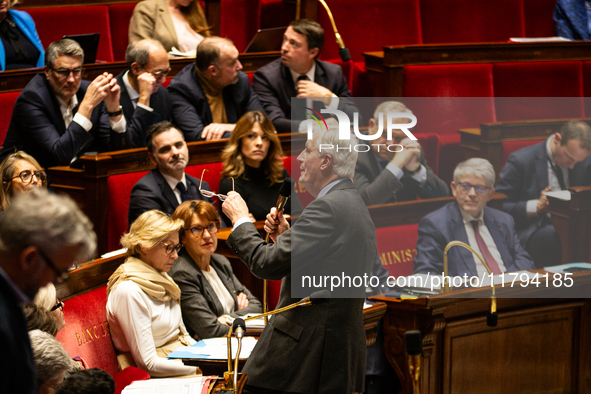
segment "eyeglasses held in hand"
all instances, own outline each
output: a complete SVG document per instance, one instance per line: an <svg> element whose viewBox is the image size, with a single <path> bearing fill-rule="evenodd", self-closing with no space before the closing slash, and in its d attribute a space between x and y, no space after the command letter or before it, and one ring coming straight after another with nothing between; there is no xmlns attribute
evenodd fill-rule
<svg viewBox="0 0 591 394"><path fill-rule="evenodd" d="M80 67L79 68L69 69L65 68L55 69L50 69L54 72L62 79L65 79L69 77L70 73L72 73L74 77L74 78L79 79L84 71L84 68Z"/></svg>
<svg viewBox="0 0 591 394"><path fill-rule="evenodd" d="M39 170L33 172L29 170L24 170L14 177L11 179L20 178L22 182L26 184L31 182L34 176L38 181L39 181L44 184L47 178L45 171Z"/></svg>
<svg viewBox="0 0 591 394"><path fill-rule="evenodd" d="M462 192L469 193L472 188L474 188L476 194L479 195L483 194L489 190L490 190L490 188L483 186L475 186L468 183L462 182L464 183L459 183L457 184L459 188Z"/></svg>
<svg viewBox="0 0 591 394"><path fill-rule="evenodd" d="M212 221L206 228L199 226L193 227L188 230L192 233L192 235L198 238L202 237L204 233L204 230L207 229L208 233L211 235L215 234L218 232L218 228L216 224Z"/></svg>
<svg viewBox="0 0 591 394"><path fill-rule="evenodd" d="M209 169L204 169L200 180L199 188L199 192L204 196L208 198L213 198L214 196L218 197L220 201L224 201L228 198L227 195L219 194L217 194L213 192L208 190L202 189L203 176L206 170L207 172L208 170ZM232 179L232 191L234 191L234 181L233 177L229 177Z"/></svg>
<svg viewBox="0 0 591 394"><path fill-rule="evenodd" d="M174 245L176 244L168 244L163 242L163 244L165 247L166 254L172 254L175 250L178 254L184 245L181 243Z"/></svg>

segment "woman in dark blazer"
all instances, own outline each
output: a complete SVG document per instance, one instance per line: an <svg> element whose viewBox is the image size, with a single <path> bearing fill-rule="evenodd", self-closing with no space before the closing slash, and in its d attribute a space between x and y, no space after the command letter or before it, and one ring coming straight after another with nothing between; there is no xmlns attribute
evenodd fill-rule
<svg viewBox="0 0 591 394"><path fill-rule="evenodd" d="M261 303L240 282L233 273L230 263L225 257L214 253L217 247L217 232L220 226L220 219L213 205L209 202L193 200L182 203L173 214L173 219L182 219L185 224L181 234L184 247L170 272L171 276L181 289L181 308L184 322L190 335L198 339L226 336L231 325L231 318L251 313L262 313Z"/></svg>

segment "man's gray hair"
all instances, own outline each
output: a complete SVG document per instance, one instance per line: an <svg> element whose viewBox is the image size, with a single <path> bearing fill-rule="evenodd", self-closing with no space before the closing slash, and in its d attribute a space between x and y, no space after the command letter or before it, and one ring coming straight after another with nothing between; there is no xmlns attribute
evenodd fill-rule
<svg viewBox="0 0 591 394"><path fill-rule="evenodd" d="M52 42L48 47L45 53L45 66L50 69L52 69L56 60L59 56L66 55L68 56L79 57L82 63L84 63L84 52L79 43L73 40L69 39L63 39L58 41Z"/></svg>
<svg viewBox="0 0 591 394"><path fill-rule="evenodd" d="M405 106L402 102L394 101L385 101L378 105L374 112L373 119L377 121L380 113L385 114L389 112L397 112L408 113L412 114L412 111Z"/></svg>
<svg viewBox="0 0 591 394"><path fill-rule="evenodd" d="M39 387L48 381L55 378L64 371L68 372L71 368L71 360L69 355L59 342L51 334L38 330L31 330L29 334L34 361L36 369L37 381Z"/></svg>
<svg viewBox="0 0 591 394"><path fill-rule="evenodd" d="M487 187L494 187L495 181L495 171L492 165L488 160L481 158L472 158L458 164L455 169L453 173L453 179L455 183L458 183L462 175L470 175L479 176L484 178Z"/></svg>
<svg viewBox="0 0 591 394"><path fill-rule="evenodd" d="M333 162L333 172L340 177L345 177L353 180L358 153L353 147L357 142L356 136L350 132L349 139L339 139L339 130L338 123L332 118L327 120L328 126L328 130L319 131L317 127L313 128L315 135L319 135L316 141L316 148L319 156L326 154L331 155Z"/></svg>
<svg viewBox="0 0 591 394"><path fill-rule="evenodd" d="M131 66L134 62L139 64L140 66L145 67L150 61L150 52L157 48L161 48L164 52L165 50L163 46L160 41L153 39L142 39L144 40L137 41L130 44L127 48L125 56L127 68L131 70Z"/></svg>
<svg viewBox="0 0 591 394"><path fill-rule="evenodd" d="M19 194L13 199L11 204L0 218L0 250L7 252L20 252L28 246L36 246L45 250L57 251L64 247L78 246L80 251L77 261L86 261L93 257L96 247L96 237L90 221L80 210L73 200L67 196L53 194L44 189L38 188L30 192Z"/></svg>

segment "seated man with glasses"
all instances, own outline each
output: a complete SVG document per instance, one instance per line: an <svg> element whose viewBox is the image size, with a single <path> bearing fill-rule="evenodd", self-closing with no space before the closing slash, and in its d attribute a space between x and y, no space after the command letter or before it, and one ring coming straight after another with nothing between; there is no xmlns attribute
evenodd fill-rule
<svg viewBox="0 0 591 394"><path fill-rule="evenodd" d="M461 241L469 245L482 257L494 274L535 269L533 261L521 245L516 234L513 217L503 212L485 206L491 199L494 193L495 170L487 160L480 158L473 158L458 164L454 171L451 189L456 200L427 215L420 221L418 229L417 254L414 260L414 273L430 273L439 275L443 274L443 253L447 244L452 241ZM448 251L449 276L481 276L487 272L479 259L466 249L461 247L453 247Z"/></svg>
<svg viewBox="0 0 591 394"><path fill-rule="evenodd" d="M146 133L153 124L165 120L171 121L172 111L172 104L167 89L161 86L171 69L169 63L167 52L159 41L149 39L145 39L130 44L127 49L126 56L127 70L119 74L116 78L121 90L120 102L127 122L127 130L120 142L123 149L146 147Z"/></svg>
<svg viewBox="0 0 591 394"><path fill-rule="evenodd" d="M16 101L0 159L18 150L23 150L35 157L44 168L68 164L85 152L100 152L112 150L116 134L126 132L126 122L119 103L120 89L112 74L104 73L91 82L82 80L84 53L77 41L63 39L50 44L45 54L45 72L37 75L29 82Z"/></svg>
<svg viewBox="0 0 591 394"><path fill-rule="evenodd" d="M150 160L156 167L138 181L134 186L131 193L128 214L129 225L144 212L154 208L171 215L182 202L189 200L203 200L211 202L211 198L206 198L199 190L209 191L210 187L206 181L201 184L200 180L185 173L185 168L189 161L189 152L183 134L171 122L163 121L152 126L148 131L146 137L146 143Z"/></svg>

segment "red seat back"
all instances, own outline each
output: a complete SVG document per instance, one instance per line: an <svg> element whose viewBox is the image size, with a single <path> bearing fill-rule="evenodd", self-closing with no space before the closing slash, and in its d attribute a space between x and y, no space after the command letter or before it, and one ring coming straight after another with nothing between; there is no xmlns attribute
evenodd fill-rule
<svg viewBox="0 0 591 394"><path fill-rule="evenodd" d="M502 143L502 168L504 167L507 161L509 155L514 152L525 147L535 144L543 140L528 140L526 141L506 141Z"/></svg>
<svg viewBox="0 0 591 394"><path fill-rule="evenodd" d="M5 93L0 93L0 114L2 114L0 117L0 147L2 145L7 133L11 118L11 114L15 103L20 93L21 92L9 92Z"/></svg>
<svg viewBox="0 0 591 394"><path fill-rule="evenodd" d="M138 3L127 3L123 4L109 4L110 29L112 40L114 60L117 61L125 61L125 54L128 44L128 37L129 23L135 7Z"/></svg>
<svg viewBox="0 0 591 394"><path fill-rule="evenodd" d="M416 249L416 245L418 238L418 224L407 225L377 228L376 233L378 252L383 265L388 271L390 275L395 277L411 275L414 267L413 261L417 253Z"/></svg>
<svg viewBox="0 0 591 394"><path fill-rule="evenodd" d="M131 191L133 187L148 171L111 175L108 179L108 204L109 208L108 213L108 243L109 251L117 250L121 248L120 239L123 234L128 231L129 226L128 219L128 213Z"/></svg>
<svg viewBox="0 0 591 394"><path fill-rule="evenodd" d="M554 10L556 4L556 0L523 0L524 4L524 9L525 29L526 37L547 37L556 36L556 30L555 23L553 19Z"/></svg>
<svg viewBox="0 0 591 394"><path fill-rule="evenodd" d="M106 6L70 6L66 7L26 9L36 23L36 28L42 43L45 48L52 42L60 40L65 35L69 35L95 33L100 33L100 38L97 55L97 61L102 61L111 62L114 60L110 25L109 8Z"/></svg>
<svg viewBox="0 0 591 394"><path fill-rule="evenodd" d="M80 356L93 368L100 368L113 375L118 371L118 367L114 348L112 344L106 316L106 306L107 298L105 286L99 288L64 301L64 316L66 323L66 327L57 333L56 337L71 357Z"/></svg>

